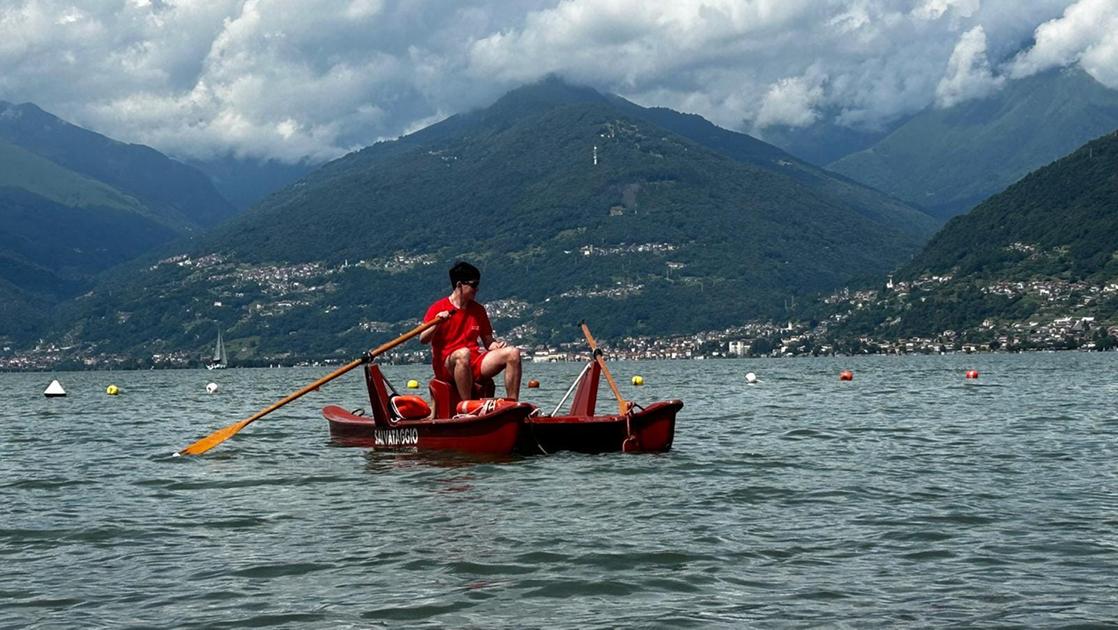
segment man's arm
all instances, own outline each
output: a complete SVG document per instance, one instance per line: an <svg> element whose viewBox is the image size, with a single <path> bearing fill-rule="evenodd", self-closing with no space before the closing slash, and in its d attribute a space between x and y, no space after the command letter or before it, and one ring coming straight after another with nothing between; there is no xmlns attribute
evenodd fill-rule
<svg viewBox="0 0 1118 630"><path fill-rule="evenodd" d="M484 345L482 346L490 350L494 350L506 347L507 343L503 340L497 338L493 336L492 331L489 334L481 336L482 341Z"/></svg>
<svg viewBox="0 0 1118 630"><path fill-rule="evenodd" d="M484 312L484 306L483 311L484 316L480 324L479 336L482 341L482 347L488 350L495 350L507 346L506 342L495 337L493 331L492 326L489 320L487 312Z"/></svg>
<svg viewBox="0 0 1118 630"><path fill-rule="evenodd" d="M434 326L425 330L420 334L419 339L420 343L425 344L430 343L431 339L436 333L438 326ZM444 310L439 312L435 315L435 319L446 320L450 315L449 311Z"/></svg>

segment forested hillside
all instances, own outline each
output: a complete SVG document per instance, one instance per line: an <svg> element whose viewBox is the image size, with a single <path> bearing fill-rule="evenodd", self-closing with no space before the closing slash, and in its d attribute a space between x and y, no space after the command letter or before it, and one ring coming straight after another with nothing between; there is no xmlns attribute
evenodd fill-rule
<svg viewBox="0 0 1118 630"><path fill-rule="evenodd" d="M124 144L63 121L30 104L14 105L0 101L0 280L4 302L0 343L26 342L45 332L52 305L86 290L98 273L181 236L200 231L230 217L234 211L200 172L170 159L147 147Z"/></svg>
<svg viewBox="0 0 1118 630"><path fill-rule="evenodd" d="M533 339L566 338L579 318L591 319L604 334L654 334L707 329L783 311L786 297L835 287L855 276L885 272L911 255L931 233L936 221L919 211L862 186L829 175L770 146L673 112L649 110L553 79L512 92L487 109L457 116L395 141L378 144L327 165L184 248L122 271L67 309L63 325L68 337L96 342L103 348L200 348L220 326L234 352L246 357L292 353L347 353L366 347L370 340L413 323L429 302L448 291L445 270L457 258L472 260L484 270L482 300L491 303L500 327Z"/></svg>
<svg viewBox="0 0 1118 630"><path fill-rule="evenodd" d="M1071 154L1031 174L967 214L952 219L913 260L894 276L900 287L880 292L876 306L861 310L841 327L848 333L867 333L891 338L938 334L945 330L992 329L1000 322L1045 321L1054 317L1091 316L1100 324L1118 324L1118 132L1112 132L1083 146Z"/></svg>

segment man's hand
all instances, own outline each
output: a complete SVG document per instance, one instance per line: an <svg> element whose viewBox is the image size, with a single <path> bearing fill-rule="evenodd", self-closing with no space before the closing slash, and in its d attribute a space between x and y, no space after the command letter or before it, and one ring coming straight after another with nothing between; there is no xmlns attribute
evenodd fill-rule
<svg viewBox="0 0 1118 630"><path fill-rule="evenodd" d="M419 337L420 344L426 344L430 343L432 337L435 335L437 326L432 326L421 333ZM447 320L453 313L453 311L444 310L437 312L432 321L438 320L440 322Z"/></svg>
<svg viewBox="0 0 1118 630"><path fill-rule="evenodd" d="M507 343L500 339L496 339L489 345L488 350L495 350L507 347Z"/></svg>

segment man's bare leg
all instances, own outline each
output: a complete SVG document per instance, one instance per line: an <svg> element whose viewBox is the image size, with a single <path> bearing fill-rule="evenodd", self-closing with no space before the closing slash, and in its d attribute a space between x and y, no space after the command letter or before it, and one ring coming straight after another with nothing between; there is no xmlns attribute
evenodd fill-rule
<svg viewBox="0 0 1118 630"><path fill-rule="evenodd" d="M452 353L446 360L446 368L453 378L457 388L460 400L468 400L472 399L473 393L473 381L472 370L470 364L470 351L466 348L462 348Z"/></svg>
<svg viewBox="0 0 1118 630"><path fill-rule="evenodd" d="M513 400L519 400L519 393L521 381L521 362L519 349L515 348L510 348L511 352L506 363L505 374L505 385L507 397Z"/></svg>
<svg viewBox="0 0 1118 630"><path fill-rule="evenodd" d="M492 378L505 369L505 379L506 397L513 400L519 400L519 393L521 381L521 357L519 348L513 347L507 347L485 353L481 365L481 375Z"/></svg>

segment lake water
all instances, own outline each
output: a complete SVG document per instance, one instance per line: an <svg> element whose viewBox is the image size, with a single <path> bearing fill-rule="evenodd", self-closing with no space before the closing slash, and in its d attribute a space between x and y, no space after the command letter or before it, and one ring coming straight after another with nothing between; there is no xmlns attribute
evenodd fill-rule
<svg viewBox="0 0 1118 630"><path fill-rule="evenodd" d="M170 453L330 372L333 368L0 374L0 627L485 627L732 627L1065 626L1118 623L1118 354L1048 354L611 363L624 393L642 403L665 397L684 399L673 450L665 455L554 455L490 461L436 454L388 453L330 446L322 405L367 406L358 370L273 413L201 458L171 458ZM524 392L550 411L582 366L577 364L528 365L525 378L539 378L542 388ZM385 373L397 385L428 376L423 366L388 366ZM59 378L70 396L51 400L40 395L52 378ZM852 383L836 378L845 367L855 371ZM963 379L968 368L982 372L976 383ZM603 382L600 401L608 409L612 398ZM116 398L103 393L110 383L123 390ZM637 373L646 379L641 389L628 384ZM761 382L748 386L745 373L756 372ZM214 396L204 390L210 380L221 386Z"/></svg>

